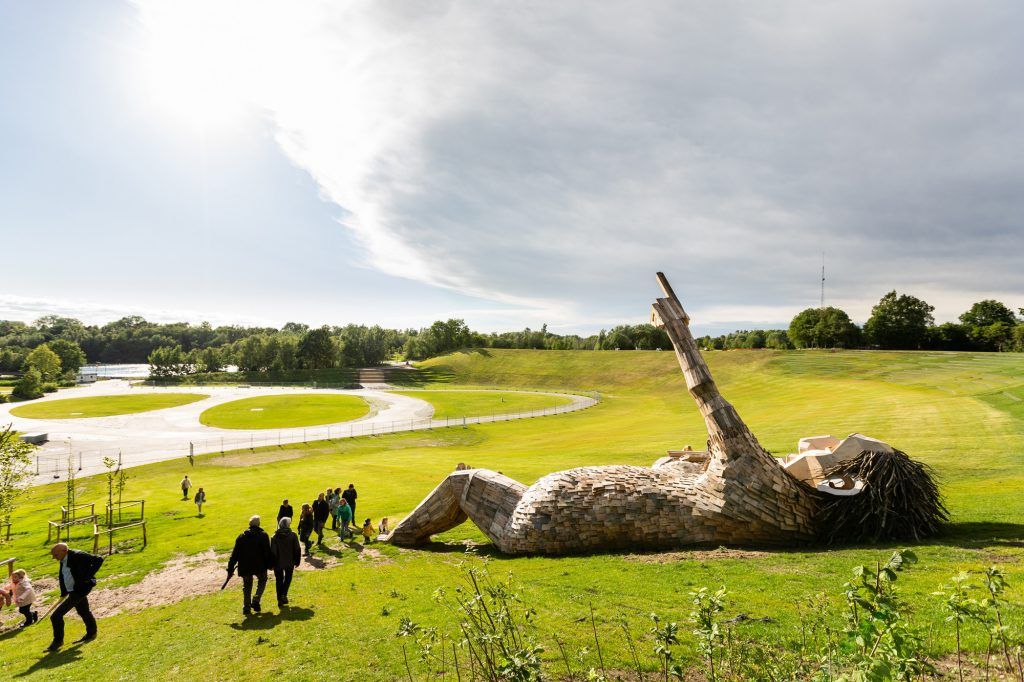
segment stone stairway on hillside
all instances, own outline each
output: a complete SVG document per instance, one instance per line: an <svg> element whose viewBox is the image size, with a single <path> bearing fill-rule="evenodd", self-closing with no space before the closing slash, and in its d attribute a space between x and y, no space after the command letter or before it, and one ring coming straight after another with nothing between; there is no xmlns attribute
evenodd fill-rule
<svg viewBox="0 0 1024 682"><path fill-rule="evenodd" d="M371 368L363 368L358 371L358 382L362 387L367 388L387 387L389 375L387 368L377 367Z"/></svg>

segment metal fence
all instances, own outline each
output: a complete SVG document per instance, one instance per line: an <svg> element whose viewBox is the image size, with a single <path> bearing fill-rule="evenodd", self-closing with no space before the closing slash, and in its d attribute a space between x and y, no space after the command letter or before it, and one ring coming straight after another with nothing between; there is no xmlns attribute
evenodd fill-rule
<svg viewBox="0 0 1024 682"><path fill-rule="evenodd" d="M553 416L584 410L596 405L602 400L599 392L561 394L574 398L570 403L534 410L498 414L454 417L398 420L389 422L359 421L343 424L289 429L246 434L238 437L220 436L186 442L179 445L142 452L133 452L115 448L83 450L68 442L67 450L59 454L37 454L35 464L38 484L48 480L66 480L69 465L78 476L88 476L105 470L104 459L108 458L121 466L128 467L200 455L306 443L448 428L463 428L474 425ZM489 389L439 389L442 390L487 390ZM503 389L525 393L525 389ZM432 389L406 389L411 390L436 390ZM536 390L533 392L556 393Z"/></svg>

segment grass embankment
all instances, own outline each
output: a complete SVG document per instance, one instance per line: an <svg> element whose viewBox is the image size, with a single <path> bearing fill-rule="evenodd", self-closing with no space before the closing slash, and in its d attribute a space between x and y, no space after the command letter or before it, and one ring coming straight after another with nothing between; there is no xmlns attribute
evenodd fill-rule
<svg viewBox="0 0 1024 682"><path fill-rule="evenodd" d="M185 393L169 393L149 394L143 393L131 395L60 399L29 403L12 409L11 414L18 417L36 419L67 419L110 416L139 413L184 405L199 401L209 397L205 394Z"/></svg>
<svg viewBox="0 0 1024 682"><path fill-rule="evenodd" d="M226 552L252 512L272 518L283 496L302 503L324 488L355 482L360 494L357 516L398 517L412 509L459 461L499 470L527 484L554 470L584 465L626 463L647 465L669 447L704 444L705 430L670 353L487 351L431 360L416 378L423 384L601 390L603 403L589 410L555 417L199 457L193 470L183 462L167 462L131 470L127 496L146 498L151 531L148 549L109 557L101 574L113 585L135 582L179 553ZM793 450L799 436L860 431L886 440L936 467L954 519L949 536L914 547L922 562L900 578L901 588L917 609L915 621L933 629L928 646L935 654L952 651L953 634L931 593L960 570L977 570L993 562L1003 565L1012 584L1010 600L1024 600L1024 467L1024 407L1024 355L730 351L710 354L709 362L720 386L767 448L779 454ZM39 652L50 637L46 624L0 640L0 677L29 673L29 677L77 679L177 675L202 668L233 679L265 679L282 673L296 679L394 680L404 676L401 651L394 636L403 615L427 627L445 618L430 598L437 586L452 586L461 548L439 544L417 552L379 546L380 560L358 560L358 545L341 550L342 567L297 575L290 614L281 617L268 596L269 614L243 622L237 589L101 620L99 641L44 659ZM631 658L617 624L625 616L643 633L649 611L683 623L691 607L687 593L696 587L726 585L731 594L725 616L770 617L774 622L739 624L738 635L792 642L800 613L826 611L816 594L839 594L852 566L888 556L891 546L744 554L725 558L687 552L665 555L489 559L495 575L511 571L523 585L523 598L538 610L537 625L545 633L557 632L572 654L589 645L584 667L598 666L588 622L592 603L608 668L628 669ZM34 489L15 515L13 545L5 550L34 574L55 574L45 546L45 520L54 517L65 493L63 484ZM186 472L210 494L205 518L196 518L194 505L179 501L178 481ZM105 499L101 478L81 480L79 501ZM439 537L439 541L484 540L470 523ZM968 632L967 645L984 655L986 637L975 629ZM694 654L688 627L681 627L682 655L692 662ZM558 651L543 655L557 673ZM1023 625L1019 606L1010 620L1014 628ZM81 624L70 624L69 640L81 634Z"/></svg>
<svg viewBox="0 0 1024 682"><path fill-rule="evenodd" d="M227 429L275 429L312 426L337 423L358 419L369 413L370 407L362 398L346 395L308 394L253 397L221 404L205 410L199 417L201 423L208 426Z"/></svg>
<svg viewBox="0 0 1024 682"><path fill-rule="evenodd" d="M435 409L433 419L440 419L470 416L499 415L528 412L571 403L572 399L567 397L523 392L497 391L486 391L428 390L426 391L402 391L401 395L406 395L429 402Z"/></svg>
<svg viewBox="0 0 1024 682"><path fill-rule="evenodd" d="M326 369L310 369L276 370L264 372L219 372L191 374L180 378L154 380L158 383L167 385L180 384L188 385L199 384L226 384L230 385L247 383L256 384L291 384L331 386L350 386L356 382L358 371L350 368L328 368Z"/></svg>

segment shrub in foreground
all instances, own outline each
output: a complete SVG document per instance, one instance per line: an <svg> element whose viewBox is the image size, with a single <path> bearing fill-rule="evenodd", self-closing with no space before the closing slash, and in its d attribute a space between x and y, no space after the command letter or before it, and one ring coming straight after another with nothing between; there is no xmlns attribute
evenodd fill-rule
<svg viewBox="0 0 1024 682"><path fill-rule="evenodd" d="M588 614L575 620L582 638L593 645L572 649L558 632L544 637L536 623L536 612L524 602L521 591L511 576L495 581L484 567L463 567L457 583L435 591L435 601L448 615L447 626L425 628L403 616L397 634L407 680L530 681L549 679L600 682L614 680L667 681L675 679L719 681L764 680L849 681L920 680L940 677L934 662L927 656L925 631L914 621L914 610L897 589L898 575L918 560L911 551L898 551L872 567L856 566L838 598L817 595L811 602L819 605L813 612L802 616L793 638L757 636L747 631L745 622L771 622L771 618L753 619L742 613L727 619L728 590L701 587L688 593L689 615L683 624L652 613L645 632L635 635L634 624L623 618L617 624L622 634L613 642L602 641L592 605ZM1005 577L997 567L989 567L977 580L963 572L934 595L938 600L918 607L943 610L950 615L945 619L956 638L956 662L949 665L958 679L1024 679L1021 633L1010 629ZM965 666L962 646L965 631L988 636L985 658ZM626 651L629 669L610 669L605 658L611 647ZM541 659L546 650L551 652L550 661Z"/></svg>

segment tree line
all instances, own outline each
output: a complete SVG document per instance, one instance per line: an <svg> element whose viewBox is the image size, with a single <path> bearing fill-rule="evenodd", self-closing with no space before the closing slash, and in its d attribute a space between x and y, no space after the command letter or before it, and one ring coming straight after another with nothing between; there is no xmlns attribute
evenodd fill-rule
<svg viewBox="0 0 1024 682"><path fill-rule="evenodd" d="M791 322L788 334L795 347L850 348L859 347L903 350L1024 351L1024 320L1002 302L990 299L977 302L959 316L958 321L936 325L933 316L934 307L917 297L890 291L872 309L871 315L863 327L857 327L843 310L832 307L807 309L797 314ZM1020 316L1024 317L1024 309L1017 309Z"/></svg>
<svg viewBox="0 0 1024 682"><path fill-rule="evenodd" d="M564 350L671 350L667 333L649 324L621 325L589 336L552 334L544 324L540 329L487 334L471 330L462 319L438 320L428 327L403 330L361 325L312 327L291 321L280 328L180 323L160 324L133 315L104 325L87 325L73 318L46 315L33 323L0 320L0 371L33 372L29 393L39 393L62 381L71 381L86 362L151 364L157 378L218 371L232 365L245 372L287 371L372 366L393 358L422 359L469 347ZM698 342L704 349L760 348L860 348L1004 351L1024 351L1024 320L1000 301L985 300L975 303L954 323L934 324L933 307L917 297L892 291L883 296L862 328L853 322L845 311L835 307L809 308L795 315L787 330L742 330L723 335L699 337Z"/></svg>
<svg viewBox="0 0 1024 682"><path fill-rule="evenodd" d="M765 348L871 348L901 350L998 351L1024 351L1024 308L1018 310L1019 315L999 301L988 299L975 303L954 322L936 325L933 316L934 307L917 297L892 291L882 297L863 326L856 325L846 312L836 307L809 308L797 313L786 330L743 330L715 337L705 336L696 339L703 349Z"/></svg>
<svg viewBox="0 0 1024 682"><path fill-rule="evenodd" d="M666 333L650 325L622 325L587 337L549 333L546 324L537 330L485 334L471 330L461 318L438 321L425 328L402 330L360 325L312 327L291 321L280 328L231 326L214 327L208 323L154 323L133 315L105 325L87 325L71 317L46 316L31 324L17 321L0 321L0 371L19 372L39 371L30 393L38 393L44 384L72 381L80 368L89 362L151 364L154 377L165 378L201 372L218 372L232 365L245 372L280 372L373 366L395 358L420 360L468 347L573 350L634 349L647 350L672 348Z"/></svg>

